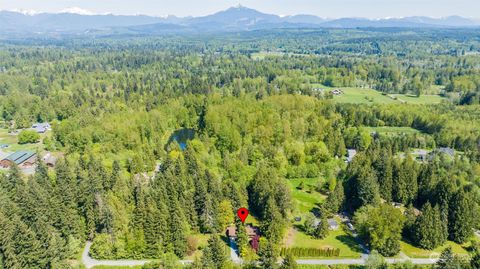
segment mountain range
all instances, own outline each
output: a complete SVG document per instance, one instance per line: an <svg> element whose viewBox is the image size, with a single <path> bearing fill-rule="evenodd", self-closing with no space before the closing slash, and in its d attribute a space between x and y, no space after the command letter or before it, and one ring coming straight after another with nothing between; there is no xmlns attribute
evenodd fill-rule
<svg viewBox="0 0 480 269"><path fill-rule="evenodd" d="M174 16L158 17L139 15L134 16L106 14L99 15L89 14L85 12L76 12L69 11L58 13L30 13L14 11L0 11L0 34L14 33L19 34L46 34L65 33L74 34L97 33L111 33L152 34L172 32L210 32L233 31L243 31L263 29L286 28L346 28L379 27L431 28L480 27L480 22L472 19L456 16L441 18L413 17L377 19L353 18L327 19L311 15L281 16L263 13L256 10L241 6L237 6L211 15L199 17L186 17L182 18Z"/></svg>

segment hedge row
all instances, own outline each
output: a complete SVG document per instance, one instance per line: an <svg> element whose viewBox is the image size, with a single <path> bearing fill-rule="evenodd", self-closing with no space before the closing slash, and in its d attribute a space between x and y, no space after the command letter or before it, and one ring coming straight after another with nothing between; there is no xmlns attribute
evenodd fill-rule
<svg viewBox="0 0 480 269"><path fill-rule="evenodd" d="M326 248L322 249L312 248L301 248L297 247L295 248L282 248L281 253L282 256L289 254L293 255L295 257L338 257L340 254L340 249L336 248Z"/></svg>

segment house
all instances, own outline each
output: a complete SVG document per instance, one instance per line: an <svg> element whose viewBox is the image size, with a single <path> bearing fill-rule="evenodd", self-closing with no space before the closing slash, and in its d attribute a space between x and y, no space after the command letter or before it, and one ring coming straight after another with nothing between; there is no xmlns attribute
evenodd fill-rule
<svg viewBox="0 0 480 269"><path fill-rule="evenodd" d="M349 149L347 150L348 154L346 161L346 163L348 163L352 162L353 159L357 153L358 152L354 149Z"/></svg>
<svg viewBox="0 0 480 269"><path fill-rule="evenodd" d="M423 149L418 149L414 151L413 150L412 155L416 157L415 158L417 161L424 162L428 160L428 151Z"/></svg>
<svg viewBox="0 0 480 269"><path fill-rule="evenodd" d="M34 123L31 128L37 132L38 133L44 133L50 130L51 130L51 125L48 123Z"/></svg>
<svg viewBox="0 0 480 269"><path fill-rule="evenodd" d="M37 158L36 153L28 151L19 151L9 155L5 158L0 161L0 166L4 168L9 168L15 164L19 166L28 167L33 166L36 162Z"/></svg>
<svg viewBox="0 0 480 269"><path fill-rule="evenodd" d="M434 159L436 156L441 155L447 156L451 158L454 158L455 156L455 150L451 148L446 147L442 147L434 150L428 155L428 157L430 161Z"/></svg>
<svg viewBox="0 0 480 269"><path fill-rule="evenodd" d="M340 89L336 89L329 92L334 95L339 95L343 94L343 91Z"/></svg>
<svg viewBox="0 0 480 269"><path fill-rule="evenodd" d="M455 150L451 148L446 147L442 147L437 150L437 151L441 153L445 154L453 158L455 155Z"/></svg>
<svg viewBox="0 0 480 269"><path fill-rule="evenodd" d="M339 225L337 221L334 219L332 218L327 220L329 227L330 230L337 230L339 229Z"/></svg>
<svg viewBox="0 0 480 269"><path fill-rule="evenodd" d="M255 227L251 225L246 225L246 230L247 236L251 239L255 237L260 235L260 233L258 227ZM232 226L229 226L226 231L226 236L232 239L236 239L237 238L236 231L236 226Z"/></svg>

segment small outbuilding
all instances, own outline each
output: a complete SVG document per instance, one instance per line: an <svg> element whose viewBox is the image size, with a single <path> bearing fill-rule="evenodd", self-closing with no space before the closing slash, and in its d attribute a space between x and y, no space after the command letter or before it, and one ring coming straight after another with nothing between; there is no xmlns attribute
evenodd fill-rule
<svg viewBox="0 0 480 269"><path fill-rule="evenodd" d="M334 219L332 218L327 220L329 227L330 230L337 230L339 229L339 225L337 221Z"/></svg>
<svg viewBox="0 0 480 269"><path fill-rule="evenodd" d="M58 159L49 152L45 154L42 159L45 164L49 167L51 168L55 167L57 160Z"/></svg>
<svg viewBox="0 0 480 269"><path fill-rule="evenodd" d="M348 163L352 162L353 158L357 155L357 151L354 149L349 149L347 150L348 156L347 154L346 162Z"/></svg>

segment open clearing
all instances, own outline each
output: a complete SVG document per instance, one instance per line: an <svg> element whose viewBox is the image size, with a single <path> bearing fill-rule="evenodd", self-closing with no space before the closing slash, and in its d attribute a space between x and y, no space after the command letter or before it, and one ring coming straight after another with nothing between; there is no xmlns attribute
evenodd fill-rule
<svg viewBox="0 0 480 269"><path fill-rule="evenodd" d="M316 208L326 199L326 196L316 191L316 186L320 179L316 178L312 178L308 179L292 179L288 180L291 190L292 195L292 199L294 202L296 211L294 212L299 214L304 215ZM303 190L299 190L298 186L303 182L304 187Z"/></svg>
<svg viewBox="0 0 480 269"><path fill-rule="evenodd" d="M27 150L34 151L41 150L43 147L42 142L44 138L45 138L47 134L40 134L40 142L35 144L24 144L22 145L18 144L18 135L9 134L7 129L1 128L0 131L0 144L7 144L8 146L7 148L3 149L3 151L8 152L13 152L21 150Z"/></svg>
<svg viewBox="0 0 480 269"><path fill-rule="evenodd" d="M445 98L439 95L422 95L418 97L410 95L398 94L392 94L390 95L396 97L400 100L410 104L436 104L440 103L444 100L446 100Z"/></svg>
<svg viewBox="0 0 480 269"><path fill-rule="evenodd" d="M336 248L340 249L340 257L325 257L326 259L339 258L337 259L346 258L358 258L361 256L362 250L358 244L353 237L348 234L341 228L335 231L330 231L329 235L324 240L315 239L309 236L295 228L290 228L287 235L284 240L284 246L290 248L294 247L309 248ZM297 257L300 258L314 258L312 257Z"/></svg>
<svg viewBox="0 0 480 269"><path fill-rule="evenodd" d="M405 94L382 94L381 92L371 89L367 88L351 87L327 87L321 84L315 83L309 85L313 88L317 88L324 89L328 91L336 89L340 89L343 93L343 94L333 96L333 101L340 103L376 104L400 104L404 103L411 104L437 104L442 102L445 98L439 95L422 95L419 97L414 96Z"/></svg>
<svg viewBox="0 0 480 269"><path fill-rule="evenodd" d="M401 251L411 258L423 258L438 257L443 250L449 246L451 246L454 253L461 254L468 254L467 250L465 248L470 244L468 243L467 243L463 246L451 241L449 241L445 244L432 250L429 250L418 248L405 241L401 241Z"/></svg>

